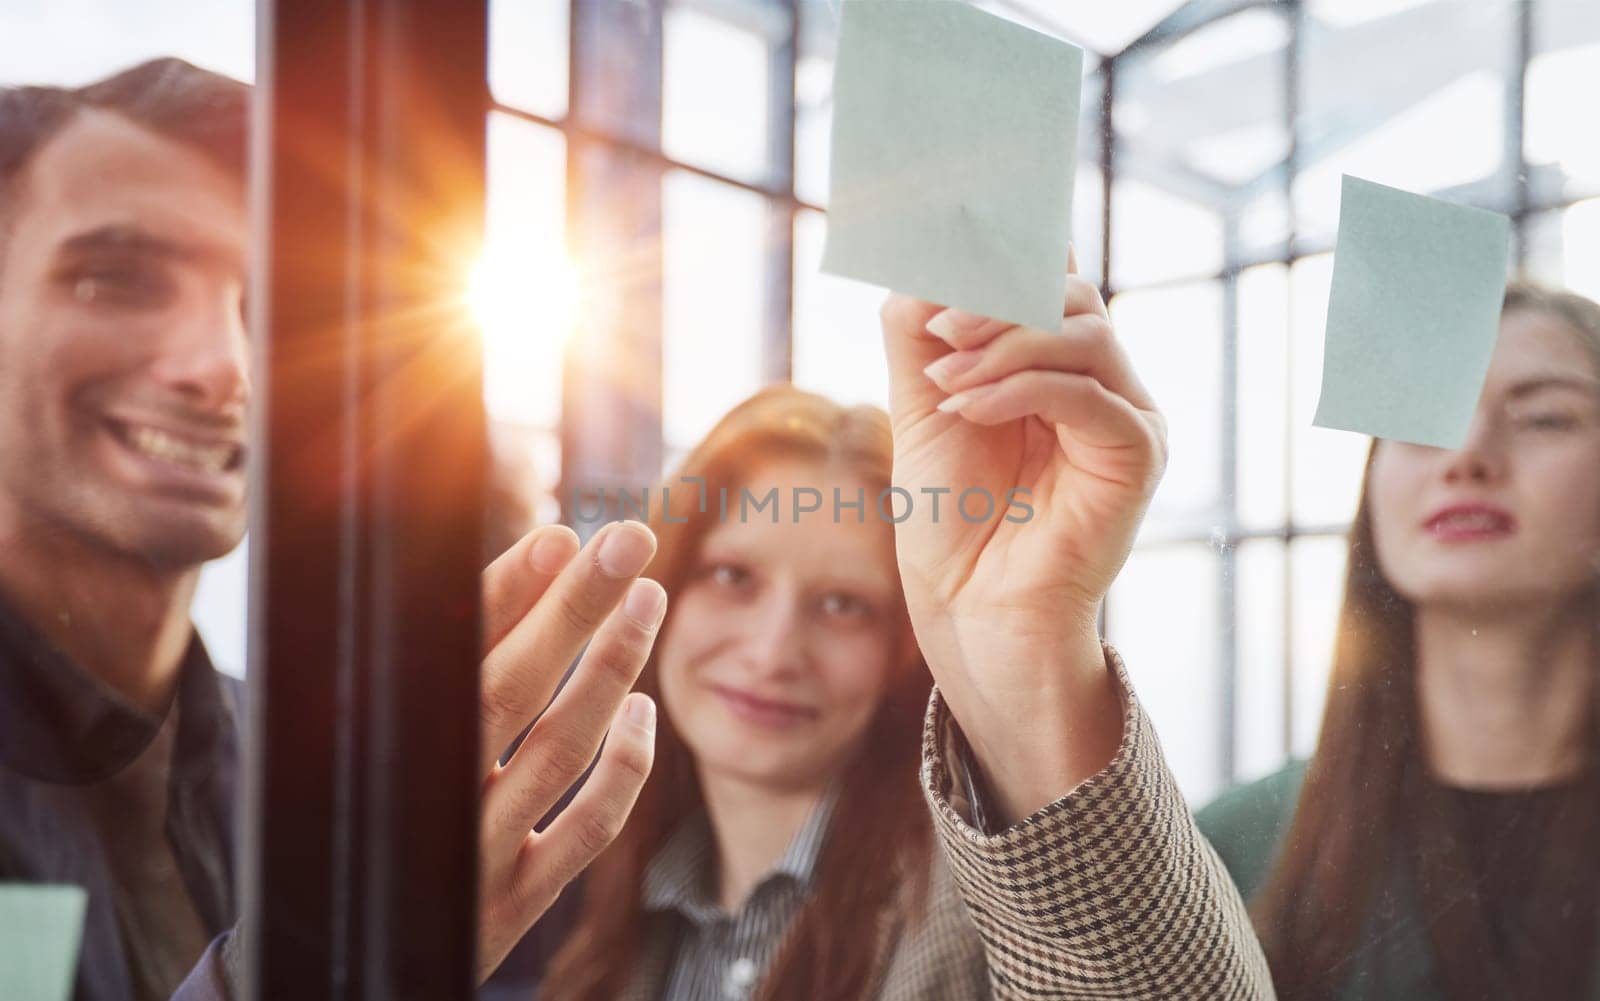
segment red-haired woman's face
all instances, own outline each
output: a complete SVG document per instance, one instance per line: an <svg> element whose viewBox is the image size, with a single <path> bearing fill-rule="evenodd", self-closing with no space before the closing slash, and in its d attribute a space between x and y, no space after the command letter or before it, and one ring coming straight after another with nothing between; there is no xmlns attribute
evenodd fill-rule
<svg viewBox="0 0 1600 1001"><path fill-rule="evenodd" d="M873 507L876 491L846 472L805 462L773 461L755 469L746 486L757 499L776 486L780 503L778 524L772 523L772 508L740 516L735 490L729 490L727 519L709 530L682 586L671 597L671 612L657 647L663 709L696 758L701 774L744 781L774 790L799 791L823 787L838 773L859 743L888 688L904 630L891 525L877 519ZM793 519L791 500L795 487L812 487L823 494L822 510ZM866 490L865 523L849 508L834 522L833 487L849 502Z"/></svg>
<svg viewBox="0 0 1600 1001"><path fill-rule="evenodd" d="M1370 474L1369 501L1379 564L1397 591L1419 605L1444 604L1483 608L1560 603L1600 580L1600 374L1576 332L1560 318L1521 308L1506 315L1467 443L1459 452L1387 441L1378 444Z"/></svg>

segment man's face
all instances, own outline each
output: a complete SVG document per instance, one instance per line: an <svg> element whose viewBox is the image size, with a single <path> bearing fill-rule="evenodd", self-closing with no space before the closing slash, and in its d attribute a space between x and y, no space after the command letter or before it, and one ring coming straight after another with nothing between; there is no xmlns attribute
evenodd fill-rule
<svg viewBox="0 0 1600 1001"><path fill-rule="evenodd" d="M246 268L247 221L242 185L199 154L111 113L84 112L37 152L14 192L0 249L0 530L60 533L81 544L167 569L187 568L228 552L242 537L245 517L245 450L248 349L241 310Z"/></svg>

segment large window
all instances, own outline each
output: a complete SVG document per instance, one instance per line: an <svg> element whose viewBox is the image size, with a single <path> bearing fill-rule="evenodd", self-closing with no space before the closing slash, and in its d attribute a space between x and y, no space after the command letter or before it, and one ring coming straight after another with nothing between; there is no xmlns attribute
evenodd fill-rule
<svg viewBox="0 0 1600 1001"><path fill-rule="evenodd" d="M981 5L1088 47L1072 236L1083 272L1110 291L1118 330L1171 422L1172 462L1129 567L1106 607L1107 631L1127 653L1188 794L1200 801L1232 782L1262 774L1314 747L1342 583L1343 534L1353 514L1368 443L1359 436L1312 427L1342 171L1491 208L1514 217L1519 269L1592 296L1600 295L1600 141L1590 96L1600 90L1600 4L1553 0L1307 0L1299 4L1157 0L1091 5L1042 0L981 0ZM655 472L706 431L727 407L771 379L786 378L844 401L885 402L885 381L876 314L882 291L817 272L824 237L836 0L491 0L488 274L514 276L485 306L489 331L487 397L498 441L531 471L544 518L560 517L575 449L618 463L616 442L647 442ZM253 75L253 4L164 1L137 5L83 1L8 7L0 15L0 80L78 82L169 51L247 79ZM208 570L196 614L224 666L243 668L243 556ZM627 370L628 421L610 425L612 408L582 409L596 367ZM642 220L596 248L576 239L604 203ZM580 322L599 316L655 331L621 350ZM585 47L585 18L609 15L606 35L638 38L636 51ZM596 196L597 164L626 164ZM83 45L37 44L71 36Z"/></svg>
<svg viewBox="0 0 1600 1001"><path fill-rule="evenodd" d="M1133 669L1153 681L1144 691L1179 691L1182 698L1151 700L1151 711L1178 760L1186 792L1201 801L1227 784L1266 773L1315 747L1343 581L1344 532L1355 511L1368 442L1359 436L1311 427L1320 381L1322 329L1329 291L1341 172L1510 213L1517 227L1520 269L1593 295L1600 236L1595 146L1576 95L1593 92L1600 9L1575 3L1312 1L1300 7L1263 4L1145 41L1112 58L1117 145L1111 177L1111 285L1118 327L1172 422L1173 461L1132 564L1108 603L1109 636L1144 660ZM1212 616L1201 633L1192 627L1196 605ZM1160 574L1143 569L1163 561L1178 560ZM1190 717L1216 712L1223 726Z"/></svg>
<svg viewBox="0 0 1600 1001"><path fill-rule="evenodd" d="M987 0L982 5L1089 47L1072 236L1083 272L1109 290L1118 331L1171 422L1172 459L1130 564L1106 607L1108 636L1125 651L1187 793L1197 801L1309 752L1316 741L1343 578L1344 532L1355 510L1368 442L1360 436L1313 427L1341 172L1507 212L1516 220L1520 268L1592 295L1600 291L1600 157L1581 95L1600 87L1600 8L1551 0L1310 0L1303 4L1124 3L1073 13L1043 0ZM646 151L660 167L662 355L659 364L661 457L670 462L731 404L774 377L848 401L886 401L876 310L882 291L818 273L826 216L830 84L837 15L828 0L666 0L660 31L659 118L617 140L637 153L637 135L659 135ZM496 0L495 98L536 129L572 134L571 57L547 42L569 19L563 0ZM546 203L561 198L561 173L531 167L505 173L509 184L542 186ZM550 412L541 406L544 476L557 477ZM528 372L524 384L546 394L548 378ZM555 362L542 352L521 362L547 370Z"/></svg>

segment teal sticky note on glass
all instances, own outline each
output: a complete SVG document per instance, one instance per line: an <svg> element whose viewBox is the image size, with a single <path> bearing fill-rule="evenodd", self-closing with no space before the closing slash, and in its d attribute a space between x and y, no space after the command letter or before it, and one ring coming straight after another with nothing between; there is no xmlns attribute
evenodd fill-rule
<svg viewBox="0 0 1600 1001"><path fill-rule="evenodd" d="M1079 48L953 0L844 0L836 59L827 236L821 270L991 317L1049 330L1058 329L1063 311L1083 58Z"/></svg>
<svg viewBox="0 0 1600 1001"><path fill-rule="evenodd" d="M1322 390L1314 424L1384 438L1454 449L1465 442L1496 342L1509 262L1511 229L1508 217L1345 176L1326 330Z"/></svg>
<svg viewBox="0 0 1600 1001"><path fill-rule="evenodd" d="M64 885L0 883L0 998L36 1001L65 1001L72 994L87 904L87 892L81 887Z"/></svg>

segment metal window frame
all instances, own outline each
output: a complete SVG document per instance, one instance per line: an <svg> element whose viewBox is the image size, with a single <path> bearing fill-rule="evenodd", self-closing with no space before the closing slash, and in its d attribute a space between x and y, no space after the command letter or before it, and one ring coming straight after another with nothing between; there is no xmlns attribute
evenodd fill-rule
<svg viewBox="0 0 1600 1001"><path fill-rule="evenodd" d="M1241 541L1277 539L1283 550L1283 618L1282 627L1283 705L1282 753L1286 759L1294 754L1295 681L1293 547L1300 539L1342 537L1349 525L1302 525L1294 518L1293 434L1284 435L1284 522L1273 529L1244 529L1238 522L1236 500L1237 452L1237 278L1245 268L1278 263L1288 269L1301 259L1332 250L1331 245L1309 245L1300 237L1292 190L1301 169L1306 141L1299 112L1305 95L1302 68L1307 12L1304 0L1190 0L1119 53L1104 60L1108 96L1118 63L1151 47L1170 44L1242 12L1254 9L1276 10L1288 21L1288 40L1284 48L1284 118L1290 145L1281 170L1281 189L1289 220L1282 254L1243 259L1232 242L1226 246L1222 270L1117 289L1110 266L1111 202L1116 172L1109 156L1105 162L1105 280L1108 300L1118 293L1218 281L1224 289L1224 439L1221 458L1225 526L1220 534L1199 530L1142 543L1138 551L1205 543L1218 552L1219 596L1218 652L1224 698L1221 758L1225 785L1237 780L1237 701L1239 654L1235 638L1239 622L1234 556ZM1519 269L1527 264L1527 223L1538 214L1562 209L1587 199L1581 196L1534 205L1523 140L1526 118L1526 73L1536 53L1534 26L1539 0L1515 0L1510 6L1515 29L1510 38L1512 49L1506 68L1505 145L1496 181L1509 181L1514 196L1510 211L1515 236L1514 259ZM1292 388L1293 338L1287 342L1285 380ZM1293 391L1286 393L1285 427L1293 428ZM1104 128L1109 128L1110 108L1103 110ZM1232 221L1225 216L1225 232Z"/></svg>
<svg viewBox="0 0 1600 1001"><path fill-rule="evenodd" d="M1293 754L1294 678L1300 668L1293 659L1294 597L1291 552L1299 539L1342 537L1348 525L1304 525L1294 521L1294 436L1284 435L1284 522L1267 527L1244 527L1238 522L1236 500L1238 462L1235 417L1239 392L1237 350L1237 280L1246 267L1278 264L1290 269L1298 261L1333 249L1324 238L1309 242L1298 229L1292 192L1311 143L1298 116L1304 101L1302 63L1308 17L1305 0L1189 0L1118 52L1102 55L1094 73L1101 85L1097 112L1102 139L1097 166L1101 174L1101 288L1108 301L1122 293L1216 281L1223 287L1223 378L1225 440L1220 462L1224 524L1217 533L1208 526L1140 542L1139 552L1186 545L1208 545L1217 553L1220 590L1218 648L1225 707L1220 754L1224 783L1237 779L1238 599L1234 577L1236 548L1243 542L1271 539L1283 545L1283 755ZM1112 128L1119 72L1131 61L1250 9L1275 11L1288 21L1288 41L1284 48L1283 113L1290 145L1281 167L1261 182L1282 191L1288 213L1287 235L1275 253L1245 254L1234 240L1227 245L1221 270L1120 287L1112 268L1114 188L1138 152L1124 148ZM793 219L800 210L827 211L796 197L793 184L794 122L791 60L789 80L775 79L769 115L771 133L786 133L787 148L774 135L774 173L763 182L734 177L665 155L658 143L641 143L625 135L591 127L570 114L551 118L497 102L494 110L564 133L570 156L575 143L606 145L656 164L661 171L683 171L767 198L775 219L789 218L786 240L769 257L765 355L768 378L785 378L792 372ZM1536 53L1533 25L1538 0L1513 0L1516 29L1511 35L1512 61L1507 67L1506 146L1501 169L1511 177L1518 266L1526 261L1528 222L1539 214L1562 209L1586 198L1540 199L1522 148L1527 66ZM790 31L774 41L774 66L782 69L794 56L801 25L801 0L748 0L765 14L787 7ZM994 0L997 7L1038 21L1037 12L1024 11L1011 0ZM728 6L705 0L683 0L714 14ZM659 421L633 429L647 438L660 436ZM1286 394L1285 428L1293 428L1293 393ZM660 14L670 0L639 0ZM1286 379L1294 363L1292 342L1286 354ZM598 0L569 0L570 11ZM773 242L778 245L780 225L773 225ZM788 271L778 262L787 253ZM788 82L787 106L781 87Z"/></svg>

